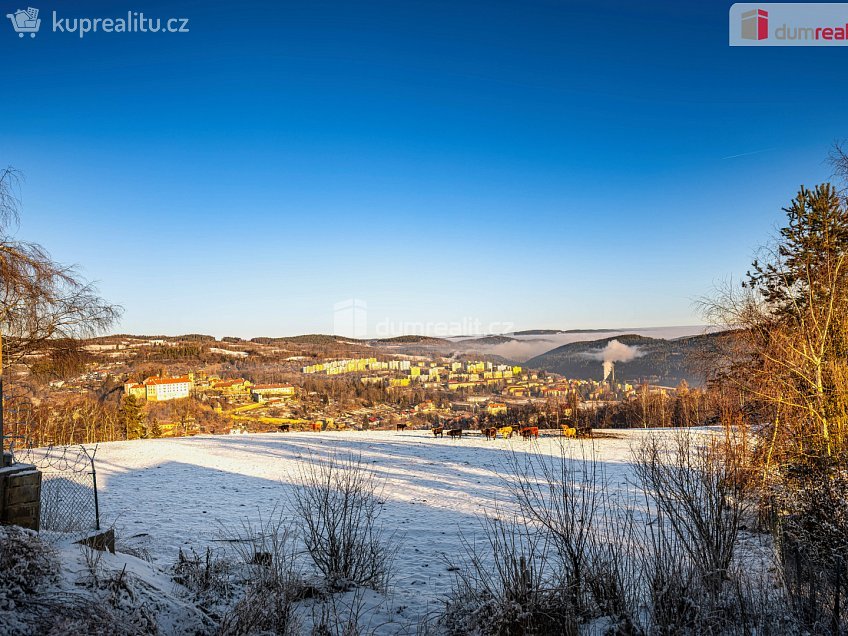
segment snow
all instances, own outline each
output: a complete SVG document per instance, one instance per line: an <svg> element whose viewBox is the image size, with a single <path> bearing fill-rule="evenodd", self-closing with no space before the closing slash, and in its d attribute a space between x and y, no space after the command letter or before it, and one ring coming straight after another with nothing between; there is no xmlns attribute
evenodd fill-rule
<svg viewBox="0 0 848 636"><path fill-rule="evenodd" d="M77 544L78 537L69 534L35 533L12 527L0 527L0 541L14 553L4 555L4 564L10 569L3 571L0 580L0 633L11 636L33 636L44 633L97 633L90 630L100 628L105 620L114 620L127 629L121 633L151 633L153 625L162 634L208 633L215 625L201 610L172 593L176 587L169 574L145 561L126 554L95 551Z"/></svg>
<svg viewBox="0 0 848 636"><path fill-rule="evenodd" d="M238 357L247 357L249 352L243 351L236 351L222 348L210 347L209 351L212 353L223 355Z"/></svg>
<svg viewBox="0 0 848 636"><path fill-rule="evenodd" d="M568 439L552 434L530 442L517 438L489 441L475 434L458 439L434 438L429 431L393 431L250 434L140 440L100 444L95 458L103 528L114 526L119 553L100 558L104 576L129 576L132 592L147 608L154 608L160 633L184 633L209 622L178 590L171 573L180 551L203 555L209 547L218 555L234 557L232 537L243 534L246 524L257 529L279 514L294 523L290 498L306 464L326 458L328 454L361 456L381 483L382 523L400 544L388 593L361 589L333 596L343 606L360 606L362 630L370 634L416 634L422 622L439 614L454 582L449 565L466 559L465 547L481 538L481 515L508 517L515 508L509 490L511 467L533 453L558 458L562 452L576 461L593 456L599 461L605 491L611 498L621 497L638 525L651 522L644 515L644 498L638 495L631 459L633 450L646 435L673 435L673 430L604 430L593 440ZM54 540L63 572L51 589L53 593L77 589L91 568L84 551L65 535ZM741 562L747 569L767 571L770 547L753 534L740 537ZM132 604L125 598L122 611L131 612ZM304 600L306 620L314 609ZM4 615L0 601L0 634Z"/></svg>
<svg viewBox="0 0 848 636"><path fill-rule="evenodd" d="M102 519L107 526L114 523L118 537L142 543L156 564L166 568L174 563L179 549L222 549L221 537L241 527L244 518L256 523L279 511L291 516L287 503L301 464L332 453L361 455L384 485L380 500L385 502L381 519L386 529L396 532L401 548L395 562L394 592L386 602L411 623L433 612L447 592L452 578L446 560L462 558L461 537L472 538L478 528L480 515L513 508L507 491L508 465L514 453L538 452L559 457L561 443L578 458L593 445L611 486L625 489L632 479L629 463L632 446L645 431L616 431L612 437L592 441L566 440L556 435L529 442L518 438L489 441L477 436L464 436L461 440L434 438L429 431L373 431L276 434L157 439L101 444L96 456Z"/></svg>

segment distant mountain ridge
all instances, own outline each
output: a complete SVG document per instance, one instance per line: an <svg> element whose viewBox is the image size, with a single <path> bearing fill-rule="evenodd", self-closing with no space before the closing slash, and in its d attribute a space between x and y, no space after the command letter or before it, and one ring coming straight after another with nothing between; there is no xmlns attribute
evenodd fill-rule
<svg viewBox="0 0 848 636"><path fill-rule="evenodd" d="M525 364L527 368L545 370L561 374L570 379L603 380L603 364L599 354L613 339L634 349L637 355L631 360L614 362L616 380L634 383L645 382L666 386L675 386L684 380L691 385L701 385L705 382L704 359L709 355L715 355L720 349L720 339L728 336L728 332L715 333L671 339L653 338L632 334L621 335L598 340L577 342L564 345L528 360Z"/></svg>
<svg viewBox="0 0 848 636"><path fill-rule="evenodd" d="M489 336L485 336L469 338L461 340L454 341L453 344L460 345L496 345L516 341L516 339L511 337L499 335L493 335Z"/></svg>

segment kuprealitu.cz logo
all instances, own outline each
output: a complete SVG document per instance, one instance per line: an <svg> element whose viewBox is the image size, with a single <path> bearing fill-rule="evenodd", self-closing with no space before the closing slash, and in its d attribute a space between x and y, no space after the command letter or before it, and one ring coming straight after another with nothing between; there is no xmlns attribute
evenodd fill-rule
<svg viewBox="0 0 848 636"><path fill-rule="evenodd" d="M7 14L6 17L10 19L15 32L22 38L28 33L33 39L40 29L41 21L39 17L39 10L35 8L29 7L26 10L20 9L13 13Z"/></svg>
<svg viewBox="0 0 848 636"><path fill-rule="evenodd" d="M186 33L190 31L188 17L150 17L145 15L143 11L128 11L125 15L102 17L68 17L60 16L57 11L52 11L51 29L53 33L72 34L82 38L89 34L102 33ZM15 33L22 39L27 34L34 39L42 25L39 9L28 7L5 15L10 20Z"/></svg>

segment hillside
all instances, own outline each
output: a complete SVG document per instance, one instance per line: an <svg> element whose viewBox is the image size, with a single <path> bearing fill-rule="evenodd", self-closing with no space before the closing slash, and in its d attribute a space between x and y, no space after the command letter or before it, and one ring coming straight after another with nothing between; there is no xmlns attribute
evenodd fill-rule
<svg viewBox="0 0 848 636"><path fill-rule="evenodd" d="M700 385L704 383L703 359L706 355L717 352L720 338L727 336L720 333L679 338L670 340L636 335L623 335L597 340L567 344L530 359L525 363L525 367L559 373L569 378L603 380L603 370L601 352L613 339L632 349L633 358L628 361L616 361L615 366L616 380L634 383L643 381L666 386L674 386L684 379L691 385Z"/></svg>
<svg viewBox="0 0 848 636"><path fill-rule="evenodd" d="M442 338L433 337L421 335L405 335L379 339L372 342L383 344L414 344L437 345L446 345L450 344L449 341Z"/></svg>
<svg viewBox="0 0 848 636"><path fill-rule="evenodd" d="M469 338L455 341L455 345L481 346L486 345L496 345L518 341L517 339L511 337L499 335L492 335L490 336L484 336L473 338Z"/></svg>

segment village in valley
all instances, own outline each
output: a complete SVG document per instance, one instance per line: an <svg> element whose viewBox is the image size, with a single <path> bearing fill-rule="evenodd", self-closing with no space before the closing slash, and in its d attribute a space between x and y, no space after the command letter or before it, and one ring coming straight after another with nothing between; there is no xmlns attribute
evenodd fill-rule
<svg viewBox="0 0 848 636"><path fill-rule="evenodd" d="M848 3L836 3L346 2L55 3L51 7L8 4L0 34L8 68L0 181L0 636L848 636L848 89L845 58L829 47L848 45Z"/></svg>
<svg viewBox="0 0 848 636"><path fill-rule="evenodd" d="M134 413L145 422L136 428L138 437L157 437L285 431L360 430L445 427L475 430L486 424L505 424L519 420L556 431L574 426L576 411L634 397L639 387L604 376L604 369L598 364L598 379L567 378L548 371L525 368L519 364L446 354L419 346L409 353L397 353L396 348L372 342L368 357L333 357L327 343L315 344L290 342L286 345L231 339L219 342L209 337L192 336L161 339L138 337L108 337L87 343L79 352L78 373L52 380L25 398L57 408L92 398L113 405L119 414ZM27 386L25 370L19 377L20 386Z"/></svg>

